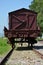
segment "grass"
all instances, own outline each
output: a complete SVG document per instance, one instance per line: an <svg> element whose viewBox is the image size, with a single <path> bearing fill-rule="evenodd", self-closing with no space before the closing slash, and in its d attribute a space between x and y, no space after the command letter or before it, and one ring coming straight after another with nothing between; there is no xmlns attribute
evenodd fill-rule
<svg viewBox="0 0 43 65"><path fill-rule="evenodd" d="M0 38L0 56L2 56L6 54L11 48L12 47L8 44L7 43L7 38Z"/></svg>

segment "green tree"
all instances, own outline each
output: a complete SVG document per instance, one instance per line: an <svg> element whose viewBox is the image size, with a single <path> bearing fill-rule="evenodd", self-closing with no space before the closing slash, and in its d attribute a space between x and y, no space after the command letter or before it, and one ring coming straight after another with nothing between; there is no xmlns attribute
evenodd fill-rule
<svg viewBox="0 0 43 65"><path fill-rule="evenodd" d="M43 0L33 0L31 3L30 7L29 5L30 10L32 10L38 13L37 16L37 22L40 27L42 32L43 32Z"/></svg>

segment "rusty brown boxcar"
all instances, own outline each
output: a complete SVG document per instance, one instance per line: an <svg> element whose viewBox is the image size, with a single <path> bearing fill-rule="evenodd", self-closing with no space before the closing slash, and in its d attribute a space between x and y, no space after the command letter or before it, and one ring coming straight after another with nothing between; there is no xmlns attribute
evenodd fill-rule
<svg viewBox="0 0 43 65"><path fill-rule="evenodd" d="M12 45L13 48L15 45L15 44L13 43L18 42L20 41L15 41L15 38L21 38L21 41L24 42L25 41L28 42L28 45L30 42L31 46L35 43L37 42L36 39L38 36L40 32L40 29L38 25L37 24L37 13L31 10L30 10L23 8L18 10L17 10L9 13L9 22L8 26L9 24L9 28L8 30L5 26L4 29L4 33L5 35L9 40ZM26 40L23 41L24 38Z"/></svg>

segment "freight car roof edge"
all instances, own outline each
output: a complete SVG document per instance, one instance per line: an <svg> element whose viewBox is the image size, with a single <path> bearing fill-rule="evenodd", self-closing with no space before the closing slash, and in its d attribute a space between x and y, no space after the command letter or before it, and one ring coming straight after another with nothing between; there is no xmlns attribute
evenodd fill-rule
<svg viewBox="0 0 43 65"><path fill-rule="evenodd" d="M33 11L34 10L25 9L27 8L23 8L16 10L8 13L8 14L15 13L16 13L22 10L22 11L25 10L29 11L36 14L38 13Z"/></svg>

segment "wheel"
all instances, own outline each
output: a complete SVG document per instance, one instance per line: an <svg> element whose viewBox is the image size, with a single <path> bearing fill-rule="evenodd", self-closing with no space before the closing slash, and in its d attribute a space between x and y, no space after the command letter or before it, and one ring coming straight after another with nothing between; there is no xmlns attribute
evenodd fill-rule
<svg viewBox="0 0 43 65"><path fill-rule="evenodd" d="M15 48L15 42L14 38L11 39L12 49Z"/></svg>
<svg viewBox="0 0 43 65"><path fill-rule="evenodd" d="M9 38L9 39L12 49L15 48L14 38Z"/></svg>
<svg viewBox="0 0 43 65"><path fill-rule="evenodd" d="M28 48L30 46L29 42L28 44Z"/></svg>
<svg viewBox="0 0 43 65"><path fill-rule="evenodd" d="M33 48L33 43L31 43L31 48Z"/></svg>
<svg viewBox="0 0 43 65"><path fill-rule="evenodd" d="M22 42L21 44L21 48L23 46Z"/></svg>
<svg viewBox="0 0 43 65"><path fill-rule="evenodd" d="M28 38L28 48L30 45L29 39Z"/></svg>
<svg viewBox="0 0 43 65"><path fill-rule="evenodd" d="M22 44L23 38L21 38L21 47L23 46L23 42Z"/></svg>
<svg viewBox="0 0 43 65"><path fill-rule="evenodd" d="M13 42L12 45L12 49L15 48L15 44Z"/></svg>

